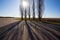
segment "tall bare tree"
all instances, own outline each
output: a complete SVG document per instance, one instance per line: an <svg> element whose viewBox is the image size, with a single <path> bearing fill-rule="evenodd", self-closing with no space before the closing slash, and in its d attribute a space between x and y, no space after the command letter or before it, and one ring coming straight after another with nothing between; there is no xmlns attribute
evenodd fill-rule
<svg viewBox="0 0 60 40"><path fill-rule="evenodd" d="M33 6L32 4L33 8L32 6L33 10L33 19L35 19L35 4L34 0L33 1Z"/></svg>
<svg viewBox="0 0 60 40"><path fill-rule="evenodd" d="M29 20L30 18L30 6L29 9L29 15L28 13L29 16Z"/></svg>
<svg viewBox="0 0 60 40"><path fill-rule="evenodd" d="M27 11L25 8L25 20L26 22Z"/></svg>
<svg viewBox="0 0 60 40"><path fill-rule="evenodd" d="M42 7L43 3L42 5L43 0L38 0L37 4L38 2L38 16L40 21L41 21L42 15L41 11L42 13Z"/></svg>
<svg viewBox="0 0 60 40"><path fill-rule="evenodd" d="M30 0L29 1L29 13L28 11L29 18L30 20Z"/></svg>
<svg viewBox="0 0 60 40"><path fill-rule="evenodd" d="M23 20L23 10L21 6L20 5L20 10L21 16L21 20Z"/></svg>
<svg viewBox="0 0 60 40"><path fill-rule="evenodd" d="M22 0L20 0L20 10L21 16L21 20L23 20L23 9L22 4Z"/></svg>

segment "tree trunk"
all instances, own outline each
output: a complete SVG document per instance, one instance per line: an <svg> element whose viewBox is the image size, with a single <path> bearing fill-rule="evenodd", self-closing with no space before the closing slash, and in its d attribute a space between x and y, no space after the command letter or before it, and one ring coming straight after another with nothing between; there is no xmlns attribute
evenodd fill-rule
<svg viewBox="0 0 60 40"><path fill-rule="evenodd" d="M22 21L23 19L23 10L21 6L20 6L21 18Z"/></svg>
<svg viewBox="0 0 60 40"><path fill-rule="evenodd" d="M30 20L30 0L29 1L29 13L28 11L29 18Z"/></svg>
<svg viewBox="0 0 60 40"><path fill-rule="evenodd" d="M35 5L34 0L33 1L33 21L35 18Z"/></svg>
<svg viewBox="0 0 60 40"><path fill-rule="evenodd" d="M29 8L29 20L30 18L30 6Z"/></svg>
<svg viewBox="0 0 60 40"><path fill-rule="evenodd" d="M38 0L38 15L39 21L41 21L42 15L41 11L42 13L42 0Z"/></svg>
<svg viewBox="0 0 60 40"><path fill-rule="evenodd" d="M25 12L25 22L26 20L26 15L27 17L26 13L26 9Z"/></svg>

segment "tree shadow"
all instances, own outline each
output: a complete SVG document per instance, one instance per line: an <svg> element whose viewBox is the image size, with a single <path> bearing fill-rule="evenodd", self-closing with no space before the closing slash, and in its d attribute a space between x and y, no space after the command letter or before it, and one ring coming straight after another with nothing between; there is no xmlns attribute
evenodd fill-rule
<svg viewBox="0 0 60 40"><path fill-rule="evenodd" d="M31 29L26 21L25 22L27 26L28 32L31 39L31 40L35 40L32 34Z"/></svg>
<svg viewBox="0 0 60 40"><path fill-rule="evenodd" d="M4 40L3 39L9 31L13 29L16 25L17 25L22 21L19 21L12 23L1 27L0 30L0 40Z"/></svg>

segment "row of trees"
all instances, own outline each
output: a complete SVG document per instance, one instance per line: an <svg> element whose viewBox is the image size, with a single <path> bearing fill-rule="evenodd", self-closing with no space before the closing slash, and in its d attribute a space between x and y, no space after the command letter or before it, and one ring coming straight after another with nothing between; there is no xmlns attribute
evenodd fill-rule
<svg viewBox="0 0 60 40"><path fill-rule="evenodd" d="M37 4L38 16L38 17L41 22L42 14L41 12L42 12L43 0L37 0ZM35 20L35 1L33 0L32 11L33 9L33 20ZM22 20L23 18L23 11L21 7L20 6L21 16ZM28 11L29 18L30 20L30 15L31 17L30 12L30 6L29 7L29 13ZM26 11L25 13L25 18L26 16ZM30 2L29 0L29 6L30 4Z"/></svg>

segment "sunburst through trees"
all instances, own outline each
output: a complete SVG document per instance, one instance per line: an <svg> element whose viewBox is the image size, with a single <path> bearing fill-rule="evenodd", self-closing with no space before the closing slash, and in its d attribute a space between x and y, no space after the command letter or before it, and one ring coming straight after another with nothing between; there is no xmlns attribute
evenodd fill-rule
<svg viewBox="0 0 60 40"><path fill-rule="evenodd" d="M35 14L37 13L35 11L36 8L38 12L38 15L37 16L38 16L38 19L41 21L41 18L42 18L42 7L43 7L43 0L36 0L36 3L35 3L35 0L20 0L20 13L21 13L21 18L23 20L24 19L26 20L27 18L29 18L30 20L31 16L32 16L33 20L35 20L36 16ZM37 3L37 7L36 7L36 3ZM31 5L32 5L32 8L31 8ZM31 15L31 13L34 15ZM27 17L28 14L28 17ZM32 3L32 4L31 4ZM31 10L32 10L32 11Z"/></svg>

